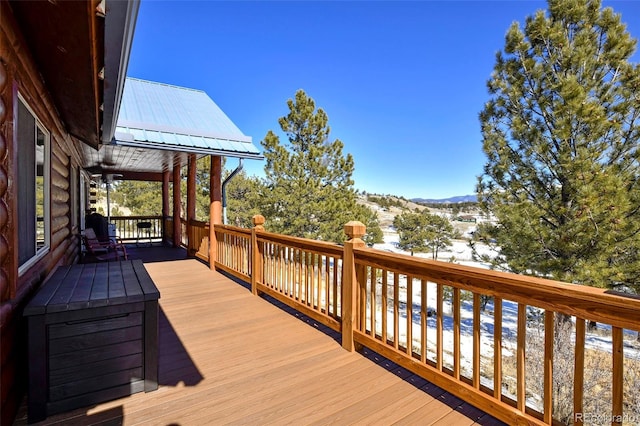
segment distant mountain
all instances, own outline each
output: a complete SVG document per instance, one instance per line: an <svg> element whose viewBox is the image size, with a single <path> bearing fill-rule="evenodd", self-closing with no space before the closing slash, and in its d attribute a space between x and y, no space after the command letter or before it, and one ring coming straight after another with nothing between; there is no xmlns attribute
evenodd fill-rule
<svg viewBox="0 0 640 426"><path fill-rule="evenodd" d="M473 202L477 202L477 196L475 195L456 196L444 199L431 199L415 198L411 199L414 203L454 203Z"/></svg>

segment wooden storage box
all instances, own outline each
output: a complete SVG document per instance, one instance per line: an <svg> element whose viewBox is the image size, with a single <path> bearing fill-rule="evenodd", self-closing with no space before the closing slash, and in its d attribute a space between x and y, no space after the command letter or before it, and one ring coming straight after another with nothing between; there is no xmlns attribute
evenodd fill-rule
<svg viewBox="0 0 640 426"><path fill-rule="evenodd" d="M42 421L48 415L102 402L142 391L157 390L158 305L159 293L140 260L87 264L59 267L51 278L40 289L25 309L24 314L28 319L29 369L28 422Z"/></svg>

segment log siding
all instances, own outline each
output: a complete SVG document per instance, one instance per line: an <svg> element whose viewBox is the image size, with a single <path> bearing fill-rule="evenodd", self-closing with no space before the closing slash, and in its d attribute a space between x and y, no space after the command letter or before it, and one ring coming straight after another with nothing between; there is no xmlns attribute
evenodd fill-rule
<svg viewBox="0 0 640 426"><path fill-rule="evenodd" d="M78 242L71 225L71 186L70 169L80 165L81 154L78 148L79 142L67 133L26 44L23 32L14 17L10 4L4 0L0 2L0 341L0 414L0 424L11 424L25 391L26 375L26 327L21 313L29 298L56 266L77 260ZM15 110L18 92L50 134L50 251L20 276L18 276L17 244L17 229L20 218L17 217L17 200L19 189L15 180L18 154L14 131Z"/></svg>

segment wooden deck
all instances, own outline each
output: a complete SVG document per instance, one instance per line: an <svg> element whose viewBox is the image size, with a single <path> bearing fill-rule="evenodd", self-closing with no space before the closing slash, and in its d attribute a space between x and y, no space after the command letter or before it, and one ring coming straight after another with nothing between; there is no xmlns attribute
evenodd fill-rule
<svg viewBox="0 0 640 426"><path fill-rule="evenodd" d="M338 336L313 321L282 306L251 295L247 287L209 269L196 259L167 260L185 257L179 251L165 255L162 262L144 263L160 291L160 329L159 390L148 393L138 393L128 397L50 417L40 424L119 424L190 425L213 424L344 424L497 425L502 423L366 349L361 353L349 353L341 348ZM26 425L26 408L22 408L15 425ZM152 261L154 248L139 257ZM132 258L144 249L131 250Z"/></svg>

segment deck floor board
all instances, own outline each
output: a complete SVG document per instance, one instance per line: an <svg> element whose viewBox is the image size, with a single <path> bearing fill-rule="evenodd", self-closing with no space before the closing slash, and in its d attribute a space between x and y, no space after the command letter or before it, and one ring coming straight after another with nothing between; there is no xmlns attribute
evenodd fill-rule
<svg viewBox="0 0 640 426"><path fill-rule="evenodd" d="M442 425L501 424L495 420L431 384L366 349L364 353L348 353L342 349L334 334L310 320L252 295L246 287L192 259L144 263L160 291L159 389L52 416L39 424L123 424L127 425L276 424L437 424ZM26 408L14 424L26 424Z"/></svg>

